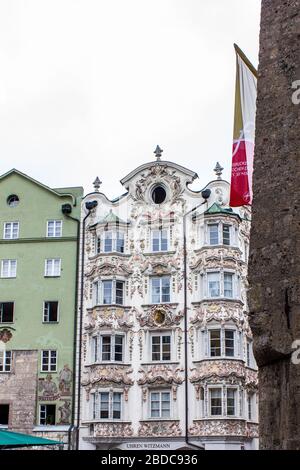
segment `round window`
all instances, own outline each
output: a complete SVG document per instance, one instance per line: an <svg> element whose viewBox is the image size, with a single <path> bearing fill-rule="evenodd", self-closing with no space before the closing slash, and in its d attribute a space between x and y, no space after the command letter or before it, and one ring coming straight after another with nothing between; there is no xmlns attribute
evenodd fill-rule
<svg viewBox="0 0 300 470"><path fill-rule="evenodd" d="M163 186L162 186L159 185L155 187L152 192L152 199L155 204L161 204L165 201L166 197L166 192Z"/></svg>
<svg viewBox="0 0 300 470"><path fill-rule="evenodd" d="M19 197L16 195L10 195L7 199L7 204L11 207L16 207L19 203Z"/></svg>

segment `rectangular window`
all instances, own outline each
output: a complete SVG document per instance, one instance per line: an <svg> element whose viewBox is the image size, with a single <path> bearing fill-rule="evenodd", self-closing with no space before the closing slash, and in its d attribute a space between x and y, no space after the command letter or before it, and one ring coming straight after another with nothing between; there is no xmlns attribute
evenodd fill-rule
<svg viewBox="0 0 300 470"><path fill-rule="evenodd" d="M168 418L170 417L171 403L171 396L170 392L164 391L156 391L150 393L150 414L151 418Z"/></svg>
<svg viewBox="0 0 300 470"><path fill-rule="evenodd" d="M106 281L102 281L103 297L103 304L112 304L112 293L113 281L111 280L104 280Z"/></svg>
<svg viewBox="0 0 300 470"><path fill-rule="evenodd" d="M218 388L214 389L210 389L210 412L211 416L221 416L222 414L222 390L221 388Z"/></svg>
<svg viewBox="0 0 300 470"><path fill-rule="evenodd" d="M56 405L52 404L42 404L44 405L40 405L40 419L39 424L42 425L55 425L56 421Z"/></svg>
<svg viewBox="0 0 300 470"><path fill-rule="evenodd" d="M93 419L103 419L116 420L121 419L122 411L122 392L115 392L102 392L94 394L93 407Z"/></svg>
<svg viewBox="0 0 300 470"><path fill-rule="evenodd" d="M212 245L218 245L219 243L219 228L218 224L210 224L208 225L209 237L209 244Z"/></svg>
<svg viewBox="0 0 300 470"><path fill-rule="evenodd" d="M230 244L230 225L224 224L223 225L223 244L229 246Z"/></svg>
<svg viewBox="0 0 300 470"><path fill-rule="evenodd" d="M167 230L163 230L162 229L158 230L153 230L152 235L152 250L153 252L166 251L168 250L168 234Z"/></svg>
<svg viewBox="0 0 300 470"><path fill-rule="evenodd" d="M101 251L101 239L100 237L96 237L96 242L95 244L96 248L96 252L98 255Z"/></svg>
<svg viewBox="0 0 300 470"><path fill-rule="evenodd" d="M235 416L236 414L236 389L230 388L228 388L227 391L227 416Z"/></svg>
<svg viewBox="0 0 300 470"><path fill-rule="evenodd" d="M11 370L12 356L12 351L0 350L0 372L10 372Z"/></svg>
<svg viewBox="0 0 300 470"><path fill-rule="evenodd" d="M234 336L235 334L233 330L225 330L225 356L230 357L234 357L235 353L235 343Z"/></svg>
<svg viewBox="0 0 300 470"><path fill-rule="evenodd" d="M9 422L9 404L0 404L0 426L8 426Z"/></svg>
<svg viewBox="0 0 300 470"><path fill-rule="evenodd" d="M57 259L46 259L45 262L45 277L59 277L61 273L61 259Z"/></svg>
<svg viewBox="0 0 300 470"><path fill-rule="evenodd" d="M99 337L96 336L92 337L92 362L98 362L98 338Z"/></svg>
<svg viewBox="0 0 300 470"><path fill-rule="evenodd" d="M1 261L1 277L4 278L15 278L17 273L17 260L9 259L5 259Z"/></svg>
<svg viewBox="0 0 300 470"><path fill-rule="evenodd" d="M42 353L42 360L41 371L44 372L56 372L57 368L57 351L55 350L43 350Z"/></svg>
<svg viewBox="0 0 300 470"><path fill-rule="evenodd" d="M124 335L101 335L101 360L104 361L122 362L123 360L124 339Z"/></svg>
<svg viewBox="0 0 300 470"><path fill-rule="evenodd" d="M232 298L233 296L233 274L229 273L224 273L224 296L227 297Z"/></svg>
<svg viewBox="0 0 300 470"><path fill-rule="evenodd" d="M169 335L153 335L151 339L152 340L151 345L152 357L152 361L170 361L171 359L171 336Z"/></svg>
<svg viewBox="0 0 300 470"><path fill-rule="evenodd" d="M45 301L44 304L43 321L46 322L58 322L58 301Z"/></svg>
<svg viewBox="0 0 300 470"><path fill-rule="evenodd" d="M251 365L251 344L248 340L247 342L246 347L246 363L249 368Z"/></svg>
<svg viewBox="0 0 300 470"><path fill-rule="evenodd" d="M51 220L47 222L47 237L61 237L62 235L62 221L60 220Z"/></svg>
<svg viewBox="0 0 300 470"><path fill-rule="evenodd" d="M250 395L248 395L248 420L252 420L252 396Z"/></svg>
<svg viewBox="0 0 300 470"><path fill-rule="evenodd" d="M110 231L105 231L104 234L104 252L111 252L115 251L120 253L124 253L125 244L125 240L124 233L118 231L114 232Z"/></svg>
<svg viewBox="0 0 300 470"><path fill-rule="evenodd" d="M166 276L162 276L164 277L154 277L151 279L152 287L152 303L163 303L170 302L170 277Z"/></svg>
<svg viewBox="0 0 300 470"><path fill-rule="evenodd" d="M95 297L96 305L100 303L107 305L115 304L120 305L124 304L124 281L107 280L103 280L98 283L95 283L96 296ZM103 295L99 296L99 286L103 287L102 288L102 294Z"/></svg>
<svg viewBox="0 0 300 470"><path fill-rule="evenodd" d="M4 224L4 231L3 238L6 239L17 239L19 236L19 222L9 222Z"/></svg>
<svg viewBox="0 0 300 470"><path fill-rule="evenodd" d="M0 323L9 323L13 322L13 318L14 304L13 302L1 302L0 305Z"/></svg>
<svg viewBox="0 0 300 470"><path fill-rule="evenodd" d="M210 356L213 357L220 357L221 355L221 330L210 330Z"/></svg>
<svg viewBox="0 0 300 470"><path fill-rule="evenodd" d="M207 274L208 288L208 296L211 297L219 297L220 295L220 273L218 272L212 272Z"/></svg>

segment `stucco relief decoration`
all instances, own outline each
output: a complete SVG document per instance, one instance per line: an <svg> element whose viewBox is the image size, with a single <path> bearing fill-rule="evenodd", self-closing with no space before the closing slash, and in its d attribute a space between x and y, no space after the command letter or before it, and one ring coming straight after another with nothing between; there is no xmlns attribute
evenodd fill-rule
<svg viewBox="0 0 300 470"><path fill-rule="evenodd" d="M206 363L203 367L191 369L190 381L191 383L203 385L207 383L212 384L218 384L222 382L232 385L241 385L246 387L250 390L257 390L258 383L255 370L252 378L248 379L246 375L245 369L242 364L236 364L235 367L236 370L232 370L233 367L228 360L225 364L210 364Z"/></svg>
<svg viewBox="0 0 300 470"><path fill-rule="evenodd" d="M189 322L200 327L206 327L207 324L214 321L218 322L219 324L223 326L229 322L233 322L239 330L244 331L250 331L250 329L245 315L240 307L231 307L224 304L217 303L219 304L205 304L198 308L194 309L194 314Z"/></svg>
<svg viewBox="0 0 300 470"><path fill-rule="evenodd" d="M135 182L135 192L130 194L133 199L138 202L145 202L145 196L149 187L156 183L165 182L169 185L171 192L171 203L175 202L179 198L185 188L182 186L180 178L176 174L176 170L168 169L167 165L153 165L143 173L141 175L140 179Z"/></svg>
<svg viewBox="0 0 300 470"><path fill-rule="evenodd" d="M175 421L167 422L160 421L156 422L145 422L140 425L138 432L138 436L149 437L176 437L181 436L182 433L179 422Z"/></svg>
<svg viewBox="0 0 300 470"><path fill-rule="evenodd" d="M3 341L1 342L6 343L11 340L12 336L13 336L12 332L8 329L6 328L4 328L0 330L0 341Z"/></svg>
<svg viewBox="0 0 300 470"><path fill-rule="evenodd" d="M240 421L227 419L225 420L203 420L195 422L189 429L189 433L194 436L224 436L228 435L233 436L253 437L258 437L258 425L251 423L245 423L244 421Z"/></svg>
<svg viewBox="0 0 300 470"><path fill-rule="evenodd" d="M138 384L143 386L144 385L159 385L170 384L179 385L183 383L184 379L180 375L183 370L182 368L176 366L161 364L155 364L157 365L150 366L146 368L140 368L139 371L143 376L138 380Z"/></svg>
<svg viewBox="0 0 300 470"><path fill-rule="evenodd" d="M129 386L133 384L133 380L129 376L132 372L131 368L119 366L92 366L87 370L84 371L82 383L83 386L92 386L96 384L114 384L127 385Z"/></svg>
<svg viewBox="0 0 300 470"><path fill-rule="evenodd" d="M126 423L96 423L94 426L94 437L125 437L123 438L129 437L133 435L133 430L130 424Z"/></svg>
<svg viewBox="0 0 300 470"><path fill-rule="evenodd" d="M117 257L111 257L104 261L100 258L91 266L89 270L87 268L85 275L88 278L94 278L95 276L102 275L104 276L109 275L109 276L113 275L117 275L128 276L132 274L132 269L122 260Z"/></svg>
<svg viewBox="0 0 300 470"><path fill-rule="evenodd" d="M117 328L130 329L133 325L133 317L135 309L133 308L128 311L127 309L114 307L106 307L97 307L88 310L92 313L88 319L84 327L88 330L98 329L102 327L108 327L112 329L119 329Z"/></svg>
<svg viewBox="0 0 300 470"><path fill-rule="evenodd" d="M163 305L163 307L159 305L154 305L147 309L139 312L136 308L136 317L142 327L168 327L178 325L183 317L183 311L175 312L176 307L169 305Z"/></svg>

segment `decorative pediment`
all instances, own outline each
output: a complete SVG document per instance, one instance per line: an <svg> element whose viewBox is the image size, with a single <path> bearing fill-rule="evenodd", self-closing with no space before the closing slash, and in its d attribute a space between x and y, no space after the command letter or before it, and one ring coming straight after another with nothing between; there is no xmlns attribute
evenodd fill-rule
<svg viewBox="0 0 300 470"><path fill-rule="evenodd" d="M233 307L226 305L222 304L217 304L203 305L199 307L194 310L194 314L190 321L193 324L197 325L201 328L214 321L219 323L220 325L224 325L230 322L232 322L236 325L239 330L242 330L250 333L250 329L247 321L246 312L243 312L240 307Z"/></svg>
<svg viewBox="0 0 300 470"><path fill-rule="evenodd" d="M138 385L178 385L182 383L184 379L179 375L183 370L182 368L172 365L158 364L144 368L138 369L142 376L138 381Z"/></svg>
<svg viewBox="0 0 300 470"><path fill-rule="evenodd" d="M183 311L175 312L176 306L172 305L154 305L147 309L143 311L138 311L136 308L136 317L142 327L146 326L149 327L168 327L178 325L183 317Z"/></svg>
<svg viewBox="0 0 300 470"><path fill-rule="evenodd" d="M133 317L134 309L128 310L123 308L101 306L89 309L90 313L88 321L85 326L85 329L88 330L98 329L104 327L108 327L111 329L120 329L118 328L128 329L133 326Z"/></svg>
<svg viewBox="0 0 300 470"><path fill-rule="evenodd" d="M208 374L210 373L204 373L200 370L196 368L193 369L191 369L191 373L190 380L191 383L198 383L203 384L207 383L212 384L218 384L223 381L224 381L228 384L234 385L238 385L245 382L245 374L240 374L235 371L226 373L214 373Z"/></svg>
<svg viewBox="0 0 300 470"><path fill-rule="evenodd" d="M109 366L107 365L103 366L99 365L95 365L88 368L86 368L82 382L82 386L91 386L99 384L104 385L111 385L116 384L129 386L133 384L133 380L128 375L132 373L132 369L128 367L118 366Z"/></svg>
<svg viewBox="0 0 300 470"><path fill-rule="evenodd" d="M125 262L121 261L115 256L111 261L110 259L103 262L101 261L93 265L92 268L85 273L85 277L94 277L98 275L103 276L118 275L126 277L132 274L133 270Z"/></svg>

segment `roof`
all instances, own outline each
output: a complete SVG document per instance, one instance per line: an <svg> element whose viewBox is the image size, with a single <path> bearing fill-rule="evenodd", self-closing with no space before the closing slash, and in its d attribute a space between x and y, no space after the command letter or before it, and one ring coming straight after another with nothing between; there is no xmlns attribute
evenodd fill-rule
<svg viewBox="0 0 300 470"><path fill-rule="evenodd" d="M173 168L179 171L180 171L190 177L192 181L198 177L197 173L182 166L172 162L168 161L152 161L141 165L135 169L122 179L120 181L122 185L124 185L129 181L137 174L142 171L153 166L167 166L171 168Z"/></svg>
<svg viewBox="0 0 300 470"><path fill-rule="evenodd" d="M91 225L91 227L92 227L98 224L109 224L109 223L118 225L119 224L123 224L128 225L126 224L130 223L123 220L120 218L110 210L108 214L106 214L103 218L98 220L95 224Z"/></svg>
<svg viewBox="0 0 300 470"><path fill-rule="evenodd" d="M239 214L235 213L232 208L224 208L219 205L220 204L214 203L210 208L205 211L205 214L223 214L230 215L238 217L240 217Z"/></svg>
<svg viewBox="0 0 300 470"><path fill-rule="evenodd" d="M2 175L0 175L0 181L13 174L16 174L28 180L46 190L57 196L62 197L71 197L73 200L74 205L76 205L76 196L78 196L78 190L83 189L78 187L72 188L73 187L65 188L61 188L53 189L49 187L29 176L14 168L7 172ZM74 191L75 194L73 194L73 189ZM65 192L61 191L65 190Z"/></svg>
<svg viewBox="0 0 300 470"><path fill-rule="evenodd" d="M7 448L22 447L33 446L56 445L63 445L63 442L42 438L37 436L33 436L28 434L17 433L1 429L0 428L0 448Z"/></svg>

